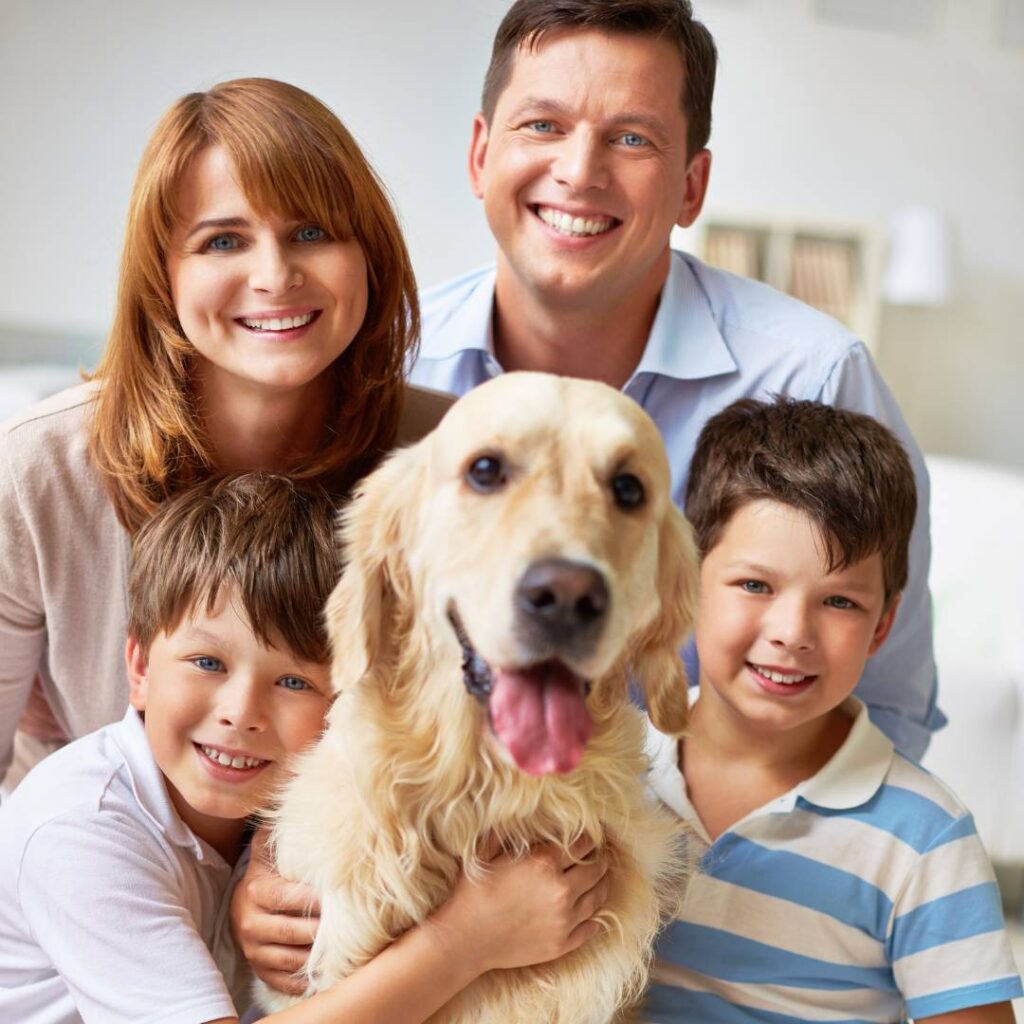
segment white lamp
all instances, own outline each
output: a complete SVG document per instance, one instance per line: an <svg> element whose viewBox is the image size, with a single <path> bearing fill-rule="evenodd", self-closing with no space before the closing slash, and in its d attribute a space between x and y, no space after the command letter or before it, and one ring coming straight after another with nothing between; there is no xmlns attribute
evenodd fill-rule
<svg viewBox="0 0 1024 1024"><path fill-rule="evenodd" d="M948 227L943 215L931 207L912 206L901 209L893 216L890 226L890 254L882 285L883 297L891 304L919 306L942 306L948 301L950 289L950 251Z"/></svg>

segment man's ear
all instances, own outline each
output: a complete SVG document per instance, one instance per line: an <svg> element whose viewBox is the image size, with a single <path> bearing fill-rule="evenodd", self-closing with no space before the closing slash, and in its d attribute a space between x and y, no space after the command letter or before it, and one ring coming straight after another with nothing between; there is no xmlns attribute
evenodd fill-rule
<svg viewBox="0 0 1024 1024"><path fill-rule="evenodd" d="M489 139L489 129L483 114L479 112L474 119L468 162L468 169L470 182L473 193L478 199L482 199L484 195L483 179L484 175L484 167Z"/></svg>
<svg viewBox="0 0 1024 1024"><path fill-rule="evenodd" d="M873 656L880 648L891 631L901 599L902 594L896 594L883 612L875 629L868 651L868 657Z"/></svg>
<svg viewBox="0 0 1024 1024"><path fill-rule="evenodd" d="M148 655L134 636L129 634L125 649L125 658L130 688L129 700L132 707L141 712L145 711L148 688Z"/></svg>
<svg viewBox="0 0 1024 1024"><path fill-rule="evenodd" d="M708 188L712 156L710 150L702 149L689 161L685 174L685 189L679 215L675 224L682 228L688 228L693 224L701 212Z"/></svg>

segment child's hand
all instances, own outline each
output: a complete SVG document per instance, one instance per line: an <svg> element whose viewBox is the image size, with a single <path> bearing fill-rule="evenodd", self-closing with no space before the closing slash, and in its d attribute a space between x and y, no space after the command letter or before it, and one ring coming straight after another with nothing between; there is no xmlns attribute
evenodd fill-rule
<svg viewBox="0 0 1024 1024"><path fill-rule="evenodd" d="M600 924L590 919L603 905L608 896L607 859L588 839L579 839L571 848L572 858L553 845L535 848L518 860L502 854L490 859L486 875L476 883L463 873L449 899L428 921L453 955L475 960L481 974L490 969L518 967L553 960L579 947L602 929Z"/></svg>
<svg viewBox="0 0 1024 1024"><path fill-rule="evenodd" d="M312 891L307 886L286 880L277 874L267 851L268 831L261 829L254 835L251 846L251 859L244 876L238 883L232 896L230 911L232 929L236 942L256 975L271 988L289 995L302 995L306 988L306 981L294 974L304 967L319 923L319 910Z"/></svg>

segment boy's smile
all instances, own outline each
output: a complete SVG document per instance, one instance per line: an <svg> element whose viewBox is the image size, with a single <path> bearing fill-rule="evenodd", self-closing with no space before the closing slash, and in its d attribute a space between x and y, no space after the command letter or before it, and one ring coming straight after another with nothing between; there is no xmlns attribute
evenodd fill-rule
<svg viewBox="0 0 1024 1024"><path fill-rule="evenodd" d="M238 600L230 593L220 595L212 611L194 607L171 632L157 634L146 653L130 638L127 649L132 706L145 713L146 734L158 765L167 782L169 795L182 819L195 833L223 852L239 837L245 818L264 807L289 758L319 737L331 697L328 666L307 662L292 653L282 640L278 647L264 647L255 636Z"/></svg>
<svg viewBox="0 0 1024 1024"><path fill-rule="evenodd" d="M790 730L826 716L853 692L867 660L881 644L892 625L897 601L885 602L881 555L877 552L849 566L830 571L826 547L814 522L804 513L775 501L759 500L744 505L730 518L719 540L703 559L696 635L701 667L701 705L731 710L730 719L748 729Z"/></svg>

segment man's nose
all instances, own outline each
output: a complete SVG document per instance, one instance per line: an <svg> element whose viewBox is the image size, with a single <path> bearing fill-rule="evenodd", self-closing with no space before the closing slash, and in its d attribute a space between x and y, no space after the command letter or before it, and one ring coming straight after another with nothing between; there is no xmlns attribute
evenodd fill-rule
<svg viewBox="0 0 1024 1024"><path fill-rule="evenodd" d="M552 167L552 172L557 181L574 192L584 192L590 189L602 189L608 186L608 173L606 165L607 153L602 139L596 132L578 127L557 144L557 150Z"/></svg>

